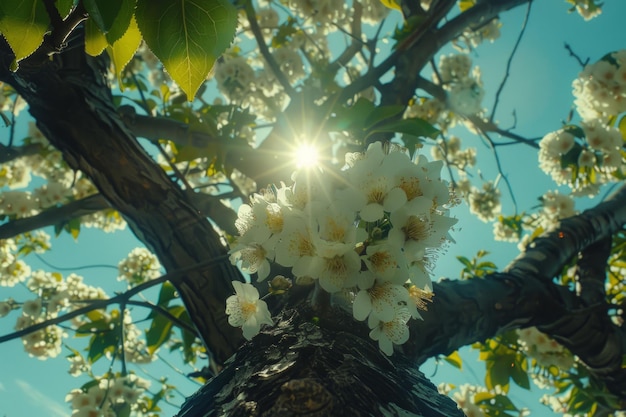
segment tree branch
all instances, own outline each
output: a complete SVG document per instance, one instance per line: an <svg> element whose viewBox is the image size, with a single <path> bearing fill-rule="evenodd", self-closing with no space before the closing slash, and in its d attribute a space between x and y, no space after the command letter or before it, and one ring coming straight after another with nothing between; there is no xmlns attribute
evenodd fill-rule
<svg viewBox="0 0 626 417"><path fill-rule="evenodd" d="M19 146L7 146L0 143L0 163L6 163L18 158L25 156L29 156L37 154L42 150L41 144L34 144Z"/></svg>
<svg viewBox="0 0 626 417"><path fill-rule="evenodd" d="M591 373L603 380L614 394L626 399L626 369L621 368L622 358L626 351L626 330L613 324L607 313L607 305L603 302L588 307L570 289L553 284L553 278L559 274L567 262L583 250L610 237L626 224L626 186L623 186L612 198L577 216L562 220L557 229L538 238L501 273L492 274L484 278L465 281L445 281L434 284L435 297L427 312L423 312L424 321L410 321L411 338L401 349L420 363L433 356L450 353L461 347L516 328L536 326L568 348L587 365Z"/></svg>
<svg viewBox="0 0 626 417"><path fill-rule="evenodd" d="M278 81L285 91L285 92L289 97L293 98L296 93L295 89L291 85L283 72L266 45L260 28L256 19L256 15L254 7L251 0L247 0L244 9L252 32L255 38L261 53L267 63Z"/></svg>
<svg viewBox="0 0 626 417"><path fill-rule="evenodd" d="M505 74L497 90L495 95L494 102L491 113L489 117L489 122L493 123L497 107L499 103L500 96L509 77L513 59L522 39L525 32L531 11L532 1L528 2L527 9L521 29L517 39L507 61L506 65Z"/></svg>
<svg viewBox="0 0 626 417"><path fill-rule="evenodd" d="M76 218L109 208L111 208L104 197L100 194L95 194L80 200L73 201L63 206L50 208L36 215L30 217L13 220L0 226L0 239L5 239L13 237L19 234L65 222L70 220Z"/></svg>
<svg viewBox="0 0 626 417"><path fill-rule="evenodd" d="M176 283L188 273L193 271L197 271L203 269L221 262L225 258L218 258L204 261L180 270L170 272L152 280L145 282L111 298L100 300L78 300L82 303L89 303L89 305L79 308L65 314L34 324L23 329L9 334L0 336L0 343L2 343L19 338L52 325L56 325L94 310L103 309L112 304L138 304L129 301L131 297L143 291L168 281ZM184 328L196 334L195 329L191 330L186 327Z"/></svg>
<svg viewBox="0 0 626 417"><path fill-rule="evenodd" d="M223 257L227 252L219 236L178 185L172 182L166 174L141 147L120 118L115 109L105 75L109 63L86 56L79 44L70 46L37 66L23 66L15 73L8 70L12 54L4 41L0 46L0 79L13 86L29 104L29 111L37 121L37 125L52 144L61 151L68 165L85 173L114 208L122 214L133 232L157 256L167 271L177 270L204 260L217 258L225 260L201 271L191 271L175 285L208 350L213 354L217 363L221 363L235 352L243 340L240 330L228 325L223 302L232 292L231 281L243 279L240 272ZM73 40L80 41L78 34Z"/></svg>

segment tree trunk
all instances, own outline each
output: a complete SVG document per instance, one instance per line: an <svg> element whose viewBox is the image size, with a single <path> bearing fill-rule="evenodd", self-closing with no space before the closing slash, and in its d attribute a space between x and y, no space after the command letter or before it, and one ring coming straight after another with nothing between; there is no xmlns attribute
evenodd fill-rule
<svg viewBox="0 0 626 417"><path fill-rule="evenodd" d="M228 262L226 249L210 223L192 203L192 190L183 191L140 146L121 120L114 107L105 73L108 63L101 58L95 59L84 55L81 42L68 47L66 51L40 62L21 61L19 70L14 73L8 70L13 55L6 43L0 43L0 80L12 85L29 104L29 110L47 139L60 150L69 166L86 174L112 206L122 214L136 236L156 254L167 271L173 271L212 259L219 260L213 266L193 271L174 283L197 330L217 364L223 362L235 352L242 341L241 331L228 325L223 301L234 292L230 281L243 279L240 272Z"/></svg>
<svg viewBox="0 0 626 417"><path fill-rule="evenodd" d="M198 391L183 406L177 417L208 417L217 416L248 417L291 417L302 416L313 417L336 416L461 417L462 413L451 399L438 393L436 388L406 357L397 352L391 357L385 356L368 336L367 326L363 323L355 323L351 314L336 308L321 316L304 306L283 312L275 326L262 332L244 346L229 360L221 373Z"/></svg>

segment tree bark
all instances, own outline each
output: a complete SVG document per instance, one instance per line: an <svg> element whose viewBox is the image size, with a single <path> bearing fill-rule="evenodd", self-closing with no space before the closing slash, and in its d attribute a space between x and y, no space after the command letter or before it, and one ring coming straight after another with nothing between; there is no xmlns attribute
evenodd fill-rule
<svg viewBox="0 0 626 417"><path fill-rule="evenodd" d="M438 393L436 388L418 369L399 352L387 358L369 338L365 323L355 323L351 314L337 308L320 315L303 305L283 313L274 327L262 332L244 346L229 360L221 373L198 391L183 406L177 417L211 417L215 416L250 417L294 417L298 416L317 417L334 416L375 417L462 417L462 413L451 399Z"/></svg>
<svg viewBox="0 0 626 417"><path fill-rule="evenodd" d="M167 271L172 271L214 258L226 258L226 249L210 223L192 203L191 190L184 191L174 183L143 149L121 120L114 107L105 74L107 62L86 56L82 50L82 44L71 45L63 52L43 61L32 62L27 59L21 62L19 70L14 73L8 70L13 55L5 42L0 47L0 80L12 85L29 104L29 111L36 120L39 128L53 145L60 150L69 166L86 174L111 205L122 214L136 236L156 254ZM190 273L174 283L201 337L217 364L221 363L233 354L243 340L240 330L228 325L223 302L233 291L230 281L243 279L240 272L225 259L214 266Z"/></svg>

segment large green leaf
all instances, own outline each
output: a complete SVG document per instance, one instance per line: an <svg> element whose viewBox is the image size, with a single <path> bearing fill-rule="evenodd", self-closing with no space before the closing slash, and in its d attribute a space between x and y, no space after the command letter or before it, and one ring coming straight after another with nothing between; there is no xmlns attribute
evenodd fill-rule
<svg viewBox="0 0 626 417"><path fill-rule="evenodd" d="M123 0L83 0L84 6L92 20L96 23L100 30L104 33L108 32L120 10Z"/></svg>
<svg viewBox="0 0 626 417"><path fill-rule="evenodd" d="M107 46L107 41L105 36L91 17L85 23L85 52L92 56L99 56L104 50Z"/></svg>
<svg viewBox="0 0 626 417"><path fill-rule="evenodd" d="M97 25L101 32L105 34L109 44L112 44L123 36L126 32L133 16L136 0L84 0L84 4L93 22Z"/></svg>
<svg viewBox="0 0 626 417"><path fill-rule="evenodd" d="M111 44L121 39L130 29L130 27L134 13L136 4L136 0L122 0L122 4L119 11L110 27L106 33L107 41Z"/></svg>
<svg viewBox="0 0 626 417"><path fill-rule="evenodd" d="M124 69L136 52L141 42L141 35L134 18L132 18L129 26L124 35L108 47L108 53L114 65L120 87L124 86L120 78Z"/></svg>
<svg viewBox="0 0 626 417"><path fill-rule="evenodd" d="M170 318L160 314L155 316L149 328L146 333L146 339L148 352L152 354L170 338L172 328L174 323L170 319ZM184 307L179 305L168 308L167 310L170 314L178 318L182 313L186 311Z"/></svg>
<svg viewBox="0 0 626 417"><path fill-rule="evenodd" d="M44 2L40 0L2 0L0 3L0 31L15 54L16 61L23 59L31 54L41 45L44 35L48 29L49 23L48 15L45 9Z"/></svg>
<svg viewBox="0 0 626 417"><path fill-rule="evenodd" d="M139 28L146 43L163 64L168 73L187 95L188 100L192 100L199 87L205 81L217 58L227 49L234 37L237 21L237 13L235 7L226 0L138 0L135 14Z"/></svg>

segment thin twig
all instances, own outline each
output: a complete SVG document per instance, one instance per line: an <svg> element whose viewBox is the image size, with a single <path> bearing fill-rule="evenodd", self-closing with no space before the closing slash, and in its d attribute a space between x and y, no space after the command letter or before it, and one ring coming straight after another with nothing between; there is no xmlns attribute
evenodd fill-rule
<svg viewBox="0 0 626 417"><path fill-rule="evenodd" d="M34 254L39 260L39 261L51 268L58 271L67 270L75 271L79 270L99 268L105 268L118 270L117 266L102 264L87 265L75 267L59 267L54 265L43 259L44 258L40 255L36 253Z"/></svg>
<svg viewBox="0 0 626 417"><path fill-rule="evenodd" d="M177 317L172 314L166 309L161 306L145 301L127 300L126 303L128 305L133 305L150 309L165 317L171 321L179 327L197 336L197 331L194 327Z"/></svg>
<svg viewBox="0 0 626 417"><path fill-rule="evenodd" d="M11 110L11 120L9 137L8 146L10 148L12 148L14 140L15 132L16 113L15 111L19 97L16 93L16 96L13 102Z"/></svg>
<svg viewBox="0 0 626 417"><path fill-rule="evenodd" d="M572 48L568 43L564 43L564 48L568 51L570 56L576 59L580 66L584 68L588 63L589 62L589 58L587 58L584 62L579 56L579 55L574 52Z"/></svg>
<svg viewBox="0 0 626 417"><path fill-rule="evenodd" d="M349 45L335 61L328 65L328 69L330 73L333 73L341 67L343 67L349 63L359 50L365 45L361 37L361 24L362 6L358 1L353 3L354 14L351 26L351 31L350 35L352 39Z"/></svg>
<svg viewBox="0 0 626 417"><path fill-rule="evenodd" d="M497 169L501 177L504 181L506 185L513 204L514 209L514 213L517 214L518 210L517 204L513 189L511 185L507 175L503 171L500 159L496 147L487 132L481 132L482 135L488 143L493 153L494 159L496 163Z"/></svg>
<svg viewBox="0 0 626 417"><path fill-rule="evenodd" d="M283 88L288 96L292 98L296 95L296 90L291 85L277 63L266 44L263 35L256 19L256 14L252 2L248 0L244 8L251 29L259 47L260 51L276 78Z"/></svg>
<svg viewBox="0 0 626 417"><path fill-rule="evenodd" d="M228 259L229 255L225 254L216 258L194 264L188 267L170 272L152 280L138 285L121 294L106 300L91 300L89 305L48 320L27 327L23 329L0 337L0 343L12 340L29 334L49 326L64 322L73 318L97 309L103 309L112 304L117 304L129 301L131 297L145 290L167 281L175 282L179 280L185 275L190 272L213 265ZM82 302L88 302L85 300L79 300Z"/></svg>
<svg viewBox="0 0 626 417"><path fill-rule="evenodd" d="M496 92L494 102L491 113L489 117L489 121L493 122L498 104L499 104L500 96L509 77L513 59L520 44L527 27L528 22L531 10L532 1L528 3L526 12L522 26L512 50L507 61L506 67L505 74Z"/></svg>

